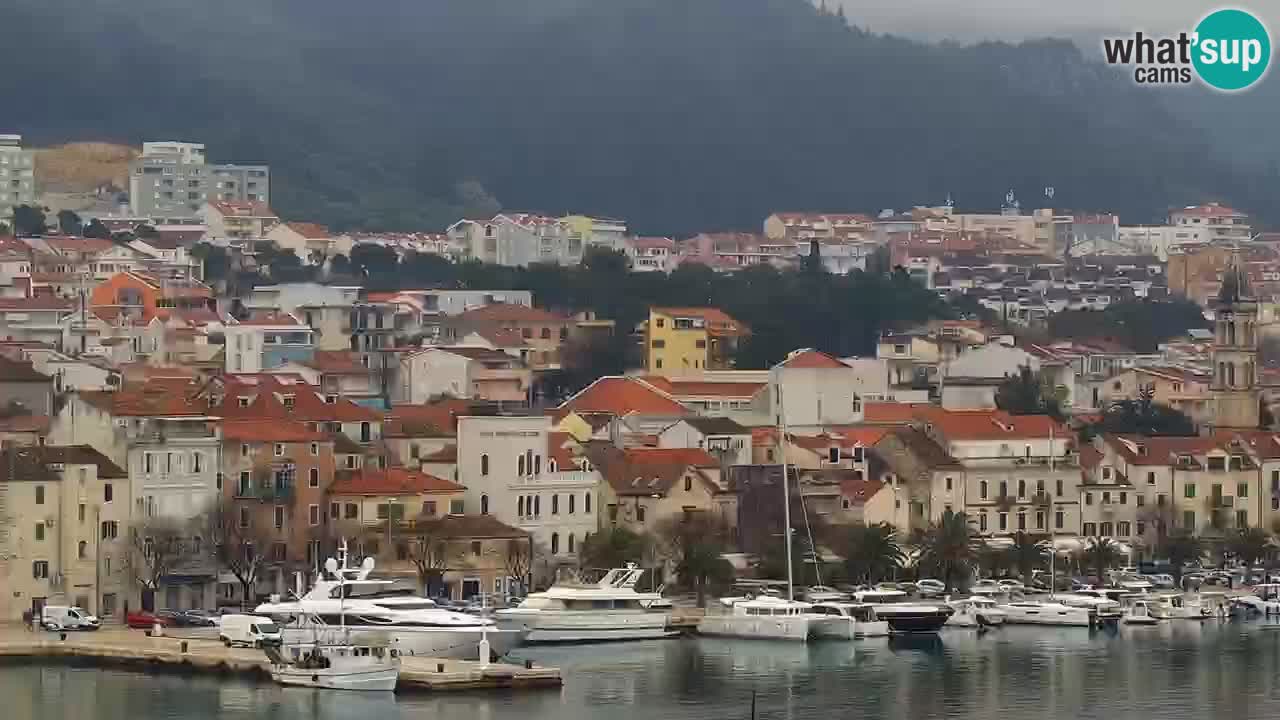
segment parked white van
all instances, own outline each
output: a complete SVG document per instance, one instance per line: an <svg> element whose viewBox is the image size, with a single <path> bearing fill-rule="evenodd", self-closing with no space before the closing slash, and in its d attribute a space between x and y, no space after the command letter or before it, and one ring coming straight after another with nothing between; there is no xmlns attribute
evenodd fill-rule
<svg viewBox="0 0 1280 720"><path fill-rule="evenodd" d="M279 644L281 640L280 628L269 618L260 616L231 614L222 616L219 628L219 639L228 647L239 645L251 647L260 647L266 644Z"/></svg>
<svg viewBox="0 0 1280 720"><path fill-rule="evenodd" d="M79 630L97 630L100 626L99 619L82 608L75 606L46 605L43 609L40 621L42 627L50 631Z"/></svg>

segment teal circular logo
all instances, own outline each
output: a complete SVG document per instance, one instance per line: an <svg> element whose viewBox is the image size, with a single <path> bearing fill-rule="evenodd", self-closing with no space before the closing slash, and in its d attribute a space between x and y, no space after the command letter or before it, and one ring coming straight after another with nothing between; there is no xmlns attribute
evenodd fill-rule
<svg viewBox="0 0 1280 720"><path fill-rule="evenodd" d="M1221 9L1208 15L1196 26L1192 61L1197 73L1206 84L1219 90L1232 91L1247 88L1262 78L1268 66L1271 49L1269 34L1261 21L1246 11L1235 9Z"/></svg>

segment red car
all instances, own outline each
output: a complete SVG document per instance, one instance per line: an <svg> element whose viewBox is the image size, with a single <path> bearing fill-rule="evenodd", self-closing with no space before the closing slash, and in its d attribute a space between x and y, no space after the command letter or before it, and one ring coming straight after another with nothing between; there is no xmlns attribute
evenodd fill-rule
<svg viewBox="0 0 1280 720"><path fill-rule="evenodd" d="M144 629L150 629L156 624L166 627L172 626L173 622L172 618L160 616L152 612L139 610L128 613L126 617L126 623L129 628Z"/></svg>

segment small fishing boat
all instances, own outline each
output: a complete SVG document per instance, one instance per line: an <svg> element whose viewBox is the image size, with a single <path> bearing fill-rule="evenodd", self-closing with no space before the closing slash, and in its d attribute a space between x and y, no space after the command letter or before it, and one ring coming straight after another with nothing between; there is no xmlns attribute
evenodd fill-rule
<svg viewBox="0 0 1280 720"><path fill-rule="evenodd" d="M1146 599L1132 599L1128 604L1121 618L1121 623L1128 625L1156 625L1162 620L1153 614L1151 605Z"/></svg>
<svg viewBox="0 0 1280 720"><path fill-rule="evenodd" d="M270 661L270 675L280 685L326 689L370 691L394 691L400 674L401 658L397 650L383 646L374 646L341 642L331 644L316 642L311 645L273 646L263 647Z"/></svg>

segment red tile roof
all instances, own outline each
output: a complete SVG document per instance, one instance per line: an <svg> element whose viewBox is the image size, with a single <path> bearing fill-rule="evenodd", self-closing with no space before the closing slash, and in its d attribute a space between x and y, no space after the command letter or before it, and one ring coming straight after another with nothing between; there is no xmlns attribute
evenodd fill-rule
<svg viewBox="0 0 1280 720"><path fill-rule="evenodd" d="M457 424L457 418L470 412L471 402L464 399L446 399L438 402L421 405L402 404L393 406L387 417L388 421L395 421L421 423L429 424L441 430L451 434L456 434Z"/></svg>
<svg viewBox="0 0 1280 720"><path fill-rule="evenodd" d="M573 438L569 433L557 432L549 432L548 437L548 460L555 460L559 470L564 471L575 468L575 457L571 446L576 444Z"/></svg>
<svg viewBox="0 0 1280 720"><path fill-rule="evenodd" d="M15 360L0 354L0 382L21 382L52 383L52 377L36 371L31 362ZM0 399L0 403L7 403L7 400Z"/></svg>
<svg viewBox="0 0 1280 720"><path fill-rule="evenodd" d="M301 364L327 374L358 375L368 375L370 371L358 358L357 354L351 351L326 351L316 350L311 359L300 363Z"/></svg>
<svg viewBox="0 0 1280 720"><path fill-rule="evenodd" d="M674 318L679 317L696 317L704 320L706 332L711 335L735 336L749 334L749 329L742 323L718 308L710 307L652 307L651 312Z"/></svg>
<svg viewBox="0 0 1280 720"><path fill-rule="evenodd" d="M250 317L240 321L236 324L250 326L303 326L303 323L297 318L291 314L275 310L268 311L256 311L251 313Z"/></svg>
<svg viewBox="0 0 1280 720"><path fill-rule="evenodd" d="M842 497L849 499L852 505L863 505L878 493L885 486L882 482L872 479L864 479L850 478L841 481L840 488Z"/></svg>
<svg viewBox="0 0 1280 720"><path fill-rule="evenodd" d="M83 253L101 253L114 247L115 243L108 239L94 238L83 238L64 236L48 237L43 240L51 248L63 254L72 252Z"/></svg>
<svg viewBox="0 0 1280 720"><path fill-rule="evenodd" d="M1227 449L1234 435L1230 433L1223 432L1210 436L1166 437L1150 437L1134 435L1106 435L1103 440L1130 464L1141 466L1168 466L1180 455L1199 455L1215 449ZM1241 448L1242 451L1252 448Z"/></svg>
<svg viewBox="0 0 1280 720"><path fill-rule="evenodd" d="M210 409L212 413L226 418L265 419L288 419L306 422L379 422L383 417L374 410L358 405L345 398L340 397L333 403L329 403L310 386L274 387L269 388L243 387L228 385L221 403ZM283 397L293 395L293 408L285 406ZM240 407L240 398L246 398L250 401L247 407Z"/></svg>
<svg viewBox="0 0 1280 720"><path fill-rule="evenodd" d="M791 443L800 447L821 452L833 446L844 448L850 448L858 446L870 447L878 443L891 428L886 426L876 427L857 427L852 426L833 431L814 436L808 436L791 434Z"/></svg>
<svg viewBox="0 0 1280 720"><path fill-rule="evenodd" d="M698 448L632 448L624 451L625 458L628 463L634 465L657 464L674 464L698 467L719 467L719 461L705 450Z"/></svg>
<svg viewBox="0 0 1280 720"><path fill-rule="evenodd" d="M18 415L9 417L0 417L0 433L25 433L48 434L51 424L51 417L43 415Z"/></svg>
<svg viewBox="0 0 1280 720"><path fill-rule="evenodd" d="M311 430L304 423L277 419L231 419L223 422L223 439L236 441L309 442L329 441L329 436L323 433Z"/></svg>
<svg viewBox="0 0 1280 720"><path fill-rule="evenodd" d="M114 416L157 417L187 417L218 416L217 412L192 401L182 392L176 391L166 383L148 383L144 387L113 392L83 391L78 394L81 399Z"/></svg>
<svg viewBox="0 0 1280 720"><path fill-rule="evenodd" d="M764 382L729 382L684 380L677 378L668 378L660 376L642 376L642 381L676 398L710 397L752 398L768 384Z"/></svg>
<svg viewBox="0 0 1280 720"><path fill-rule="evenodd" d="M459 321L498 322L524 322L557 323L571 322L570 318L555 314L542 309L517 304L499 303L495 303L466 311L455 317Z"/></svg>
<svg viewBox="0 0 1280 720"><path fill-rule="evenodd" d="M276 214L264 203L255 201L244 202L240 201L219 201L209 203L213 209L225 216L263 218L275 218Z"/></svg>
<svg viewBox="0 0 1280 720"><path fill-rule="evenodd" d="M452 514L436 519L415 520L416 531L433 537L464 540L469 539L503 539L518 540L527 538L529 533L502 522L492 515L457 515Z"/></svg>
<svg viewBox="0 0 1280 720"><path fill-rule="evenodd" d="M622 416L633 414L665 416L681 416L690 414L689 410L668 395L635 378L612 376L600 378L566 401L557 408L557 417L561 417L568 412L604 412Z"/></svg>
<svg viewBox="0 0 1280 720"><path fill-rule="evenodd" d="M0 310L13 311L36 311L59 310L69 312L74 311L75 305L73 300L49 297L23 298L0 297Z"/></svg>
<svg viewBox="0 0 1280 720"><path fill-rule="evenodd" d="M863 404L865 422L888 423L908 423L914 419L918 408L933 407L926 404L918 404L887 402L868 402Z"/></svg>
<svg viewBox="0 0 1280 720"><path fill-rule="evenodd" d="M528 346L522 335L518 330L510 328L485 328L477 331L478 334L492 344L496 348L511 348Z"/></svg>
<svg viewBox="0 0 1280 720"><path fill-rule="evenodd" d="M790 369L833 369L848 368L849 366L828 354L812 349L793 352L779 366Z"/></svg>
<svg viewBox="0 0 1280 720"><path fill-rule="evenodd" d="M295 232L307 239L328 239L332 237L331 231L325 226L320 224L307 222L289 222L285 224Z"/></svg>
<svg viewBox="0 0 1280 720"><path fill-rule="evenodd" d="M463 493L466 488L461 485L424 473L403 468L388 468L384 470L365 469L336 480L330 487L329 493L333 495L350 495L385 496L439 493Z"/></svg>

